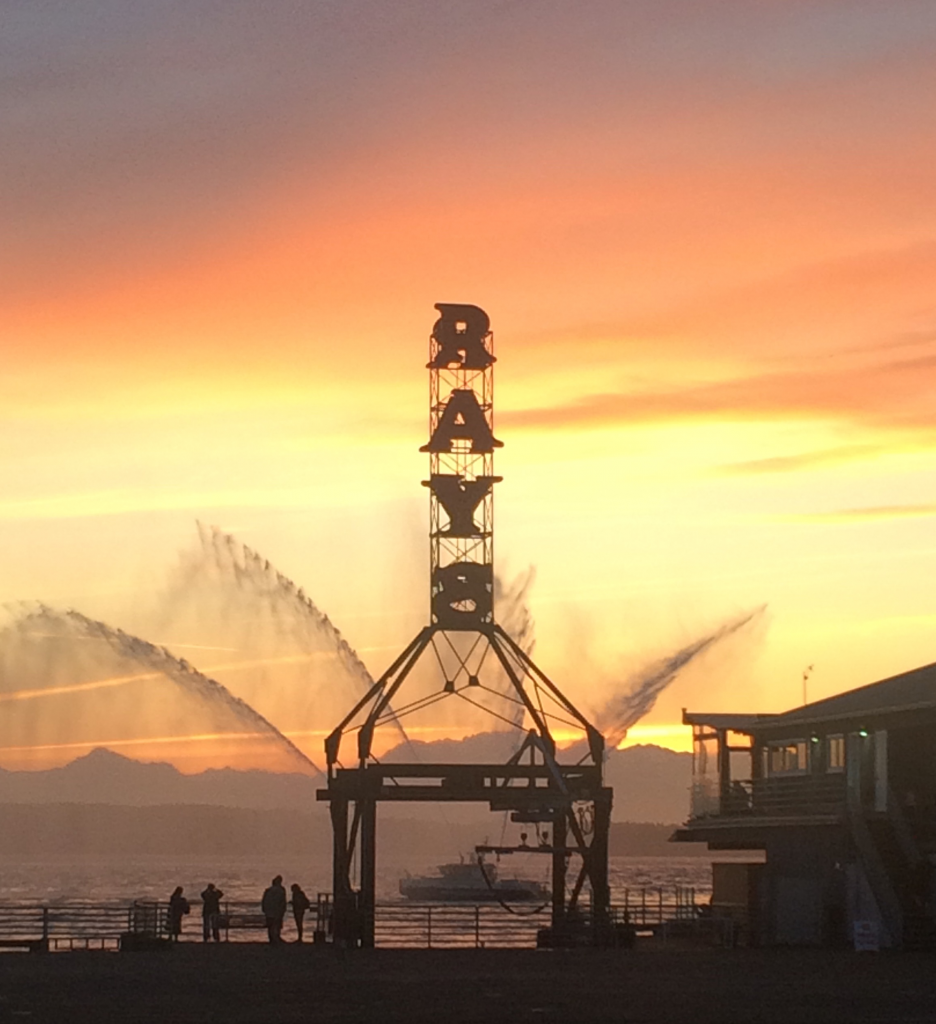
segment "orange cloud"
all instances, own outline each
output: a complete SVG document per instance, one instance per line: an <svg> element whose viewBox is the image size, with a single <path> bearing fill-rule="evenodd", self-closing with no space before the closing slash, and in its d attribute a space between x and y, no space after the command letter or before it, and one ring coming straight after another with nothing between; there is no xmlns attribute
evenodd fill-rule
<svg viewBox="0 0 936 1024"><path fill-rule="evenodd" d="M882 426L915 428L932 434L931 417L926 410L936 390L936 377L926 371L936 368L936 355L832 372L822 370L758 375L660 390L638 390L623 386L619 392L587 395L559 406L501 411L498 421L511 428L562 429L698 420L710 418L725 419L819 418L842 419ZM861 447L847 450L852 457L861 453Z"/></svg>

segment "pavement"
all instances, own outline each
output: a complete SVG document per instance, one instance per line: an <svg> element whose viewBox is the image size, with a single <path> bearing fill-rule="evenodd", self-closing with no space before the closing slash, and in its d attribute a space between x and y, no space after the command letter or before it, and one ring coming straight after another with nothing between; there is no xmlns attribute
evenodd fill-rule
<svg viewBox="0 0 936 1024"><path fill-rule="evenodd" d="M345 950L295 945L276 947L240 943L215 945L181 944L166 951L129 952L0 953L0 1024L109 1024L115 1022L278 1024L290 1022L408 1022L412 1024L491 1024L529 1022L747 1024L811 1024L815 1022L936 1022L936 955L924 953L863 953L823 950L676 949L592 950Z"/></svg>

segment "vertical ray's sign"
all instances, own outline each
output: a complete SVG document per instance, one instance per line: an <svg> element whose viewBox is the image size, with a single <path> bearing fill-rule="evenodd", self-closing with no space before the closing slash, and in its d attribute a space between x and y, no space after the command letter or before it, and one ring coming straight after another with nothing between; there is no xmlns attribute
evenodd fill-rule
<svg viewBox="0 0 936 1024"><path fill-rule="evenodd" d="M430 440L419 450L430 453L430 480L422 482L430 489L431 605L432 621L449 630L477 630L493 623L493 485L501 479L493 475L493 450L503 445L493 435L493 339L487 314L477 306L441 303L435 306L440 314L430 337Z"/></svg>

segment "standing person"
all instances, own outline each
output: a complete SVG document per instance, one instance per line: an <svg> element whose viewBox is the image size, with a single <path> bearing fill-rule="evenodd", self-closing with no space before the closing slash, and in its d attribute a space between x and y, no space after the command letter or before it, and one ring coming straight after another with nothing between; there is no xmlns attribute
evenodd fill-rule
<svg viewBox="0 0 936 1024"><path fill-rule="evenodd" d="M183 894L183 887L179 886L173 892L169 901L168 918L167 922L169 934L173 941L177 942L182 930L182 918L190 912L190 904Z"/></svg>
<svg viewBox="0 0 936 1024"><path fill-rule="evenodd" d="M287 898L285 889L282 884L282 876L278 875L273 878L271 885L262 893L261 910L265 917L269 940L271 944L277 944L281 942L281 934L283 922L287 906Z"/></svg>
<svg viewBox="0 0 936 1024"><path fill-rule="evenodd" d="M303 925L304 915L311 905L310 900L301 888L296 882L291 885L291 897L292 909L297 931L298 937L296 941L300 943L303 941Z"/></svg>
<svg viewBox="0 0 936 1024"><path fill-rule="evenodd" d="M220 901L224 894L210 882L201 894L202 902L203 932L203 941L207 943L212 936L215 942L220 942Z"/></svg>

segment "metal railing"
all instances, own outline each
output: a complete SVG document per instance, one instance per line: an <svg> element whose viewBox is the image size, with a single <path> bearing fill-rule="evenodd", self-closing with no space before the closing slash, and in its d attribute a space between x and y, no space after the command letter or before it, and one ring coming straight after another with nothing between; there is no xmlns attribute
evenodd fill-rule
<svg viewBox="0 0 936 1024"><path fill-rule="evenodd" d="M132 909L125 905L107 904L62 904L56 905L0 904L0 948L26 948L36 951L67 949L98 949L117 948L122 933L132 930Z"/></svg>
<svg viewBox="0 0 936 1024"><path fill-rule="evenodd" d="M800 815L816 815L845 814L845 776L841 773L815 774L804 773L754 779L732 780L726 791L714 798L708 789L692 792L692 820L702 820L712 817L782 817Z"/></svg>
<svg viewBox="0 0 936 1024"><path fill-rule="evenodd" d="M377 905L375 917L375 940L377 946L395 948L528 948L536 945L537 931L549 924L550 916L548 908L533 909L510 914L496 904L465 905L457 904L434 904L388 903Z"/></svg>
<svg viewBox="0 0 936 1024"><path fill-rule="evenodd" d="M754 813L767 816L776 816L807 814L828 814L843 813L845 808L845 778L843 773L828 774L809 774L771 777L754 780L752 786L752 809Z"/></svg>
<svg viewBox="0 0 936 1024"><path fill-rule="evenodd" d="M375 912L376 945L388 948L530 948L536 946L538 931L550 925L551 907L516 907L512 913L495 903L471 904L417 903L399 901L378 903ZM0 904L0 948L23 948L37 951L71 949L118 949L124 936L158 940L168 938L168 903L157 901L136 901L130 904ZM698 917L695 890L686 886L626 888L620 891L611 912L613 923L631 925L637 930L657 930L668 922L693 920ZM256 902L222 902L220 927L224 942L265 942L267 938L264 919ZM203 941L202 919L196 904L185 920L178 941L187 943ZM328 894L320 894L318 915L315 906L306 917L306 938L311 942L315 930L329 936L321 907L330 908ZM291 916L287 915L284 936L288 941L296 936ZM587 920L588 908L584 907L582 920Z"/></svg>
<svg viewBox="0 0 936 1024"><path fill-rule="evenodd" d="M511 915L495 904L469 905L388 903L377 905L375 919L376 942L378 946L421 948L518 948L536 946L538 930L550 926L552 908L542 907L535 911L518 909ZM611 908L612 922L616 925L630 925L637 931L655 932L670 923L694 921L700 918L695 888L682 886L626 888L618 892L618 898ZM588 907L583 909L583 920L588 921Z"/></svg>
<svg viewBox="0 0 936 1024"><path fill-rule="evenodd" d="M696 891L693 887L673 886L671 887L654 887L624 888L623 893L623 902L617 902L612 907L612 917L615 922L630 924L639 929L653 929L669 921L680 920L691 920L700 916L696 897Z"/></svg>

